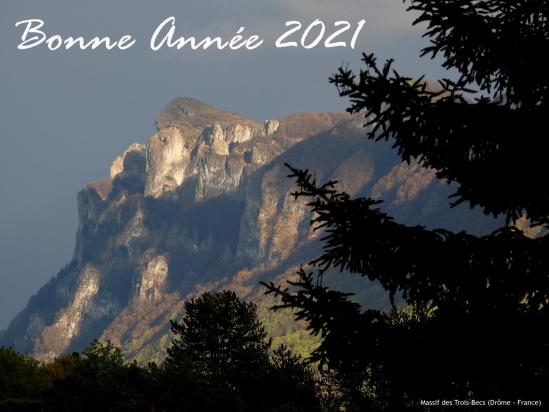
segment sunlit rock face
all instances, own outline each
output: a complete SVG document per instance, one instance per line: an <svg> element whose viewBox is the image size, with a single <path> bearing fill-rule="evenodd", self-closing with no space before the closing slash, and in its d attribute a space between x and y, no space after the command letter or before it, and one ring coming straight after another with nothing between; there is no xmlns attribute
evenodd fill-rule
<svg viewBox="0 0 549 412"><path fill-rule="evenodd" d="M280 125L280 122L276 120L267 120L264 125L265 129L265 133L268 135L275 133L278 129Z"/></svg>
<svg viewBox="0 0 549 412"><path fill-rule="evenodd" d="M173 193L179 188L185 177L185 170L190 158L189 151L185 149L184 138L176 127L171 127L162 130L149 139L146 148L146 173L145 196L157 198Z"/></svg>
<svg viewBox="0 0 549 412"><path fill-rule="evenodd" d="M78 279L78 285L76 289L72 303L58 318L55 325L62 333L68 341L78 334L83 314L88 310L92 300L98 292L100 274L92 265L86 265L82 271Z"/></svg>
<svg viewBox="0 0 549 412"><path fill-rule="evenodd" d="M12 321L1 342L43 359L51 359L59 354L82 349L95 338L109 339L122 347L128 357L144 361L154 359L169 344L169 320L181 315L184 299L204 291L232 287L244 297L261 302L264 297L258 282L286 278L318 252L318 233L310 228L311 215L305 201L291 196L294 186L285 163L312 171L318 182L337 180L339 188L354 196L370 195L385 201L382 206L402 222L471 230L488 230L496 225L478 214L447 208L449 188L435 179L434 173L419 166L400 163L388 144L375 143L366 139L362 119L341 113L296 113L282 119L259 123L215 108L193 99L182 98L173 100L156 119L157 132L144 143L134 143L113 161L108 178L89 183L77 196L79 224L73 260L32 298L25 309ZM366 282L359 296L377 296L380 292L361 293L372 286Z"/></svg>
<svg viewBox="0 0 549 412"><path fill-rule="evenodd" d="M263 153L256 148L253 156L254 146L261 141L265 141L278 130L279 121L269 120L262 125L210 107L191 99L177 99L169 105L157 120L158 133L151 137L145 148L146 154L146 174L145 197L161 198L167 195L176 198L178 190L187 183L192 181L195 189L193 194L194 200L202 200L231 192L238 189L243 172L262 165L278 153L270 151ZM249 146L249 151L243 150Z"/></svg>
<svg viewBox="0 0 549 412"><path fill-rule="evenodd" d="M165 291L165 289L168 273L168 258L164 255L155 256L154 253L150 259L145 258L143 263L139 270L134 291L134 297L141 302L157 302L161 300Z"/></svg>

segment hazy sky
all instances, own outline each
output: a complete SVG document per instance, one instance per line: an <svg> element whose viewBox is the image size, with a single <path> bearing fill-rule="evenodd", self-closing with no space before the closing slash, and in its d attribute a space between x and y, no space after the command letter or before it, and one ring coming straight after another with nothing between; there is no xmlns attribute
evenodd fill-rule
<svg viewBox="0 0 549 412"><path fill-rule="evenodd" d="M361 51L376 52L380 58L394 57L399 71L413 75L426 73L431 79L442 74L436 63L418 58L420 48L427 43L420 38L421 29L410 27L414 17L406 12L401 0L280 0L276 1L254 0L158 0L154 1L102 0L0 0L0 329L5 328L14 315L25 306L29 298L71 259L77 226L76 193L89 181L107 177L111 161L132 142L145 142L154 129L154 119L171 99L183 96L197 98L216 106L256 120L282 117L294 111L338 111L347 106L327 79L343 62L358 68ZM363 18L367 21L354 49L277 49L271 45L283 31L286 20L300 20L305 26L317 18L322 19L329 28L336 20L349 20L353 25ZM232 35L242 25L249 34L257 33L265 39L265 45L253 51L232 51L150 50L148 42L155 27L168 16L175 16L178 36ZM15 22L32 18L46 22L42 30L49 35L76 36L110 36L114 39L128 33L136 38L136 45L125 51L47 50L44 46L18 51L23 28L15 28Z"/></svg>

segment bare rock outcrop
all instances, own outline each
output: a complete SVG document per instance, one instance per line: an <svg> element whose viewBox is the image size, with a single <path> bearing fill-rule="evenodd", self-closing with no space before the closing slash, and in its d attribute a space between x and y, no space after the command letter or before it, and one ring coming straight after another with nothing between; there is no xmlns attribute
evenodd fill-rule
<svg viewBox="0 0 549 412"><path fill-rule="evenodd" d="M149 258L145 255L143 264L139 267L138 278L135 285L133 293L134 297L141 302L157 302L161 300L165 292L166 283L168 275L168 258L166 254L155 256L154 254Z"/></svg>
<svg viewBox="0 0 549 412"><path fill-rule="evenodd" d="M146 173L145 196L158 198L176 191L183 181L185 177L186 166L188 163L190 153L185 147L184 138L176 127L171 127L160 131L150 138L146 148Z"/></svg>
<svg viewBox="0 0 549 412"><path fill-rule="evenodd" d="M113 179L117 176L123 172L131 174L139 174L143 172L139 159L145 159L145 145L137 143L134 143L127 148L122 155L118 156L113 162L110 169L110 178ZM127 158L130 161L126 161Z"/></svg>

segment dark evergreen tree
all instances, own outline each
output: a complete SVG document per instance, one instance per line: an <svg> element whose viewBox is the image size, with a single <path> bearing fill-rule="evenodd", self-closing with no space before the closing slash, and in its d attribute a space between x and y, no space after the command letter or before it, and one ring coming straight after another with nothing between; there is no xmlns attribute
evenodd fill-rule
<svg viewBox="0 0 549 412"><path fill-rule="evenodd" d="M171 411L281 411L317 411L320 405L316 397L312 373L304 363L284 349L278 350L271 361L270 352L271 341L266 338L265 330L257 317L255 304L241 301L233 291L223 291L216 293L206 293L185 303L185 314L181 322L172 322L172 330L175 334L172 347L168 349L168 356L159 371L163 385L162 405Z"/></svg>
<svg viewBox="0 0 549 412"><path fill-rule="evenodd" d="M468 400L509 399L547 400L549 383L549 339L545 331L549 318L549 238L542 228L549 223L549 187L546 183L547 157L549 153L549 71L540 59L549 48L549 2L530 0L413 0L409 9L420 14L415 23L426 23L430 44L422 54L442 57L444 67L458 73L457 80L442 79L437 86L402 76L392 68L392 60L379 67L374 55L364 55L365 68L358 75L343 67L331 79L342 95L351 99L350 113L364 111L369 139L391 140L404 162L418 161L423 167L435 169L438 177L456 187L451 206L465 202L495 216L505 216L506 226L486 236L404 226L378 209L378 201L368 198L353 199L337 190L334 182L318 185L307 170L291 169L299 187L295 197L309 197L316 229L325 229L324 253L312 263L318 273L302 271L290 290L270 283L267 291L283 297L281 306L296 309L298 318L307 320L312 333L323 335L323 342L311 357L332 370L358 410L424 410L419 401L440 398ZM321 275L328 269L345 270L381 283L392 299L401 293L409 307L403 312L363 311L348 295L322 286ZM541 227L538 238L529 238L513 224L520 216L526 216L532 225ZM477 405L461 409L478 410Z"/></svg>
<svg viewBox="0 0 549 412"><path fill-rule="evenodd" d="M251 389L262 382L259 378L268 362L268 349L271 343L266 340L266 334L256 315L254 304L241 301L233 291L224 291L214 294L206 293L185 303L185 315L180 323L172 321L172 330L175 336L163 366L167 388L168 406L177 410L216 410L222 407L228 410L237 410L241 407L242 389ZM250 390L249 396L253 396L258 390Z"/></svg>
<svg viewBox="0 0 549 412"><path fill-rule="evenodd" d="M298 356L293 354L286 346L282 345L274 351L268 374L268 380L266 383L270 389L269 401L273 403L269 410L281 412L312 412L321 410L317 394L317 383L309 366L305 360Z"/></svg>
<svg viewBox="0 0 549 412"><path fill-rule="evenodd" d="M168 349L166 364L176 366L189 359L198 373L205 374L214 373L219 370L226 370L239 365L239 362L247 362L251 360L261 362L266 359L270 343L266 338L266 332L257 317L255 304L241 301L233 291L224 291L214 294L206 293L185 303L185 315L180 323L172 322L172 331L176 337L173 341L172 347Z"/></svg>

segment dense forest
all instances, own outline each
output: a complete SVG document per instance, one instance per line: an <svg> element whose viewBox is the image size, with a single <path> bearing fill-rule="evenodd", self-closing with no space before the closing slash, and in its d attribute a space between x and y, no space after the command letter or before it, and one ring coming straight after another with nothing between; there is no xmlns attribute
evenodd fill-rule
<svg viewBox="0 0 549 412"><path fill-rule="evenodd" d="M48 363L42 363L8 348L0 348L0 411L266 411L321 411L323 404L333 403L322 388L322 383L303 359L293 354L283 346L273 347L257 317L255 304L240 301L234 292L223 291L213 294L207 293L186 303L184 316L180 322L171 322L174 338L164 361L160 364L139 365L125 362L121 350L110 343L94 341L84 352L61 356ZM325 400L319 395L325 393Z"/></svg>

